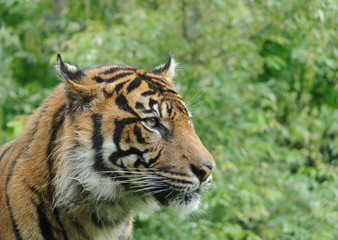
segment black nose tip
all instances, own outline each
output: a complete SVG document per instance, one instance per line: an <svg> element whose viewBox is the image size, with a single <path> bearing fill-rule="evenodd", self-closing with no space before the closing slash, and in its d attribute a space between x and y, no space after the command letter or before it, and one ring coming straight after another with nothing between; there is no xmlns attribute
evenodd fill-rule
<svg viewBox="0 0 338 240"><path fill-rule="evenodd" d="M197 167L193 165L190 166L192 171L198 178L201 182L206 180L211 174L212 172L215 168L216 167L215 164L202 164L201 166Z"/></svg>

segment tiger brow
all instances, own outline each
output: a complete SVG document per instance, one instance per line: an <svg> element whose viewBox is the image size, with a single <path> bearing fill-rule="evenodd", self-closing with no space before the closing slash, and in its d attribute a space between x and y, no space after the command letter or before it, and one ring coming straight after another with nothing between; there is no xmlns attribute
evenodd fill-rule
<svg viewBox="0 0 338 240"><path fill-rule="evenodd" d="M161 108L160 110L160 105L157 101L157 103L153 105L152 110L153 108L153 113L154 111L156 115L162 117Z"/></svg>
<svg viewBox="0 0 338 240"><path fill-rule="evenodd" d="M115 66L113 67L108 69L102 72L101 73L101 74L106 75L119 71L127 70L128 71L135 71L136 69L131 67L121 66Z"/></svg>

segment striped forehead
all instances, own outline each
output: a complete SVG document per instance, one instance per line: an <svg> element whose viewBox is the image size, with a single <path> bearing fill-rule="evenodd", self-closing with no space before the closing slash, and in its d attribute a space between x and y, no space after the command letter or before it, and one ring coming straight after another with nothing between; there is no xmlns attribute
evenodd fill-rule
<svg viewBox="0 0 338 240"><path fill-rule="evenodd" d="M181 97L177 98L164 98L161 102L160 107L160 111L167 117L172 118L172 119L179 115L182 116L182 113L186 118L190 118L191 116L190 112L189 111L186 107Z"/></svg>
<svg viewBox="0 0 338 240"><path fill-rule="evenodd" d="M118 90L122 89L126 85L128 93L136 89L144 82L148 83L149 92L144 93L143 95L149 95L157 93L161 95L165 95L170 94L179 96L170 84L168 84L167 80L163 77L147 71L128 66L113 65L105 64L87 70L86 73L87 78L86 83L89 84L107 84L114 83Z"/></svg>
<svg viewBox="0 0 338 240"><path fill-rule="evenodd" d="M132 93L133 96L138 91L142 98L136 100L135 105L136 108L140 108L142 101L147 101L153 113L161 116L163 111L171 115L172 110L175 108L187 115L189 114L181 97L167 81L164 77L155 74L144 70L128 66L105 64L87 70L86 75L97 84L107 84L108 87L111 83L112 85L111 91L106 92L107 97L113 96L115 92L118 95L124 94L124 95ZM127 100L130 97L125 96ZM148 87L141 87L141 85ZM164 110L164 105L166 106Z"/></svg>
<svg viewBox="0 0 338 240"><path fill-rule="evenodd" d="M107 64L103 64L89 69L84 73L90 78L97 83L111 83L127 76L131 76L135 74L137 69L132 67L126 66L115 65Z"/></svg>
<svg viewBox="0 0 338 240"><path fill-rule="evenodd" d="M112 83L118 81L130 79L129 80L137 79L136 78L141 79L155 83L161 83L161 88L165 87L168 88L169 86L165 79L158 75L148 72L144 70L128 66L118 65L104 64L89 69L85 72L88 78L89 78L97 83Z"/></svg>

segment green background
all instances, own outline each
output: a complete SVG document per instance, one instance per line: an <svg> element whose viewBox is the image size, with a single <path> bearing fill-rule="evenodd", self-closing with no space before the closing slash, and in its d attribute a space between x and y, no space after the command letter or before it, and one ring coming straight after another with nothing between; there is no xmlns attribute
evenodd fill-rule
<svg viewBox="0 0 338 240"><path fill-rule="evenodd" d="M338 43L338 0L261 0L204 0L200 1L186 0L161 1L63 0L0 0L0 145L18 136L28 115L33 111L58 83L54 68L57 53L61 53L65 61L84 69L101 63L110 62L135 66L149 70L167 61L169 53L173 54L179 66L175 80L177 88L193 112L196 131L217 162L213 187L203 199L203 203L198 211L188 216L182 216L164 209L151 216L143 212L136 217L134 239L327 239L338 239Z"/></svg>

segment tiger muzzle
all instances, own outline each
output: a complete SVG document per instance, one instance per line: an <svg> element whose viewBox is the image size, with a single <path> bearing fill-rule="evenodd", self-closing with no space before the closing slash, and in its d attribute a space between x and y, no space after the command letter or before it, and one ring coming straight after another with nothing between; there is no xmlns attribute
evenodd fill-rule
<svg viewBox="0 0 338 240"><path fill-rule="evenodd" d="M184 156L189 160L189 164L191 172L198 178L200 182L203 182L207 180L211 175L214 170L215 170L216 166L215 162L212 156L209 152L203 145L199 138L198 138L196 134L192 139L186 141L190 143L183 149L184 153Z"/></svg>

